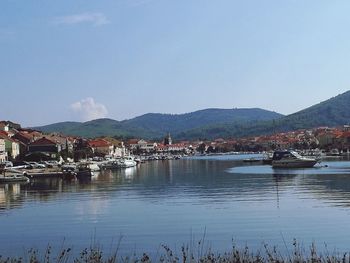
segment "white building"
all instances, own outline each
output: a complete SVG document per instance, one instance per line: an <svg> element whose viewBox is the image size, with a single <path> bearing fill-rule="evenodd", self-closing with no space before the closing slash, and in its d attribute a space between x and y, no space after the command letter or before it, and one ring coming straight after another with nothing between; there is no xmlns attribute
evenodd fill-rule
<svg viewBox="0 0 350 263"><path fill-rule="evenodd" d="M0 163L7 161L8 157L5 146L5 141L2 139L0 139Z"/></svg>
<svg viewBox="0 0 350 263"><path fill-rule="evenodd" d="M154 151L157 145L157 143L151 143L144 140L139 140L137 144L138 149L140 149L142 151L151 152L149 151Z"/></svg>

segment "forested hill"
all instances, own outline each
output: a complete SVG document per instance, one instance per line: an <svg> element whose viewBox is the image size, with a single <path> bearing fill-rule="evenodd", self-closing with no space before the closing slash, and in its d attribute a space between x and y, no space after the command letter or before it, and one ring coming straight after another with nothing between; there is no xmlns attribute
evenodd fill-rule
<svg viewBox="0 0 350 263"><path fill-rule="evenodd" d="M184 114L168 114L150 113L131 119L122 121L118 121L110 119L99 119L83 123L77 122L64 122L33 128L46 132L60 132L64 134L88 137L106 136L136 137L150 139L161 138L169 132L175 137L180 134L184 135L186 131L204 128L208 126L218 126L231 124L235 123L240 125L244 124L281 118L284 116L278 113L257 108L250 109L207 109Z"/></svg>
<svg viewBox="0 0 350 263"><path fill-rule="evenodd" d="M312 128L323 126L327 126L332 127L344 125L350 123L350 90L344 93L325 101L295 113L278 119L251 123L228 123L220 125L208 125L204 127L183 132L179 134L179 138L203 138L222 137L235 137L254 136L267 134L271 134L275 132L280 132Z"/></svg>

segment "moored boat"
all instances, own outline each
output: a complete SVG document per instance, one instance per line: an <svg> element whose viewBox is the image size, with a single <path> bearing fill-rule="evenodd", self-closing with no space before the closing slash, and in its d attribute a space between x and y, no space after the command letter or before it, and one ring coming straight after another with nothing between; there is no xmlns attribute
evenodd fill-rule
<svg viewBox="0 0 350 263"><path fill-rule="evenodd" d="M298 152L288 150L285 150L281 151L275 151L272 158L272 167L275 168L310 168L314 166L318 161L317 159L309 157L304 157L297 153Z"/></svg>
<svg viewBox="0 0 350 263"><path fill-rule="evenodd" d="M121 159L119 163L121 168L126 168L133 167L137 165L137 163L132 156L125 156L125 157Z"/></svg>
<svg viewBox="0 0 350 263"><path fill-rule="evenodd" d="M29 182L29 178L21 174L12 174L14 175L4 176L0 176L0 184L9 183L14 183L25 182Z"/></svg>
<svg viewBox="0 0 350 263"><path fill-rule="evenodd" d="M273 152L267 152L266 153L265 152L263 156L262 163L265 165L270 165L272 164L273 156Z"/></svg>

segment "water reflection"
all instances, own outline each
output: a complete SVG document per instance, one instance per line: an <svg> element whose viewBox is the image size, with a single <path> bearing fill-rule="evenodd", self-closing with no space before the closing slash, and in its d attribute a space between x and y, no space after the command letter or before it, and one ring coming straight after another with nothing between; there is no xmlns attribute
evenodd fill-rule
<svg viewBox="0 0 350 263"><path fill-rule="evenodd" d="M186 159L179 161L162 161L145 164L141 166L117 171L106 170L95 174L90 182L68 182L58 178L37 179L27 184L12 184L0 185L0 209L7 209L20 207L23 200L44 202L54 198L71 193L77 193L86 194L94 192L105 192L132 191L133 197L151 199L161 202L166 198L173 198L177 196L201 198L206 202L223 202L231 200L254 199L265 200L271 198L271 193L275 191L278 185L279 191L289 190L294 186L294 191L315 193L317 198L324 198L329 199L333 195L337 205L343 204L348 206L350 193L350 162L330 162L322 167L306 169L274 169L269 166L261 165L247 165L234 161L198 160Z"/></svg>
<svg viewBox="0 0 350 263"><path fill-rule="evenodd" d="M19 184L2 184L4 185L0 185L0 210L10 209L16 207L23 202L22 196L21 193L21 185Z"/></svg>
<svg viewBox="0 0 350 263"><path fill-rule="evenodd" d="M37 179L27 184L14 184L0 185L0 219L5 223L0 225L1 238L9 239L14 250L19 247L28 239L38 243L64 236L69 238L78 246L86 240L93 229L98 229L101 236L110 238L121 233L128 237L123 249L133 249L136 243L144 249L156 249L160 242L181 244L187 240L191 229L197 234L207 228L211 239L221 245L225 242L229 242L234 234L244 241L249 241L260 245L262 241L281 242L281 232L288 238L300 237L308 239L321 236L323 241L336 242L340 240L346 244L350 241L347 236L339 239L343 232L330 225L330 220L344 223L349 220L350 191L350 161L325 161L322 167L307 169L273 169L269 166L244 164L242 158L225 156L217 157L148 162L134 168L112 171L107 170L95 174L90 182L68 182L58 178L48 179ZM332 234L336 234L337 238L328 238ZM8 229L20 229L15 233ZM12 249L5 244L4 249ZM324 215L332 217L327 219Z"/></svg>

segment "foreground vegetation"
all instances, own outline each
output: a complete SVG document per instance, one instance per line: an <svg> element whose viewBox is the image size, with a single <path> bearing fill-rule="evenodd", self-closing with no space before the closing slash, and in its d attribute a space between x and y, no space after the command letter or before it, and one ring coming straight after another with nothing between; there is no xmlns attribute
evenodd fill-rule
<svg viewBox="0 0 350 263"><path fill-rule="evenodd" d="M21 257L8 257L0 256L0 263L21 263L19 262L37 263L41 262L48 263L52 262L61 263L71 262L78 263L127 262L169 262L173 263L188 262L195 263L218 262L247 263L252 262L256 263L265 262L282 263L286 262L291 263L303 262L308 263L345 263L350 262L350 257L349 253L328 252L326 244L322 252L317 251L315 243L306 248L295 241L295 239L289 250L287 244L284 248L287 252L281 250L276 247L270 247L264 243L261 250L253 251L246 246L240 248L236 246L232 247L231 251L224 253L215 253L210 249L204 250L202 241L198 242L197 248L193 250L187 246L183 246L178 254L173 251L168 247L164 245L161 246L161 252L155 256L150 256L145 253L139 256L135 255L129 256L120 256L118 253L118 248L112 253L108 255L103 252L97 245L83 250L77 255L72 248L67 248L61 249L58 253L54 253L49 245L46 250L41 253L35 249L30 249Z"/></svg>

